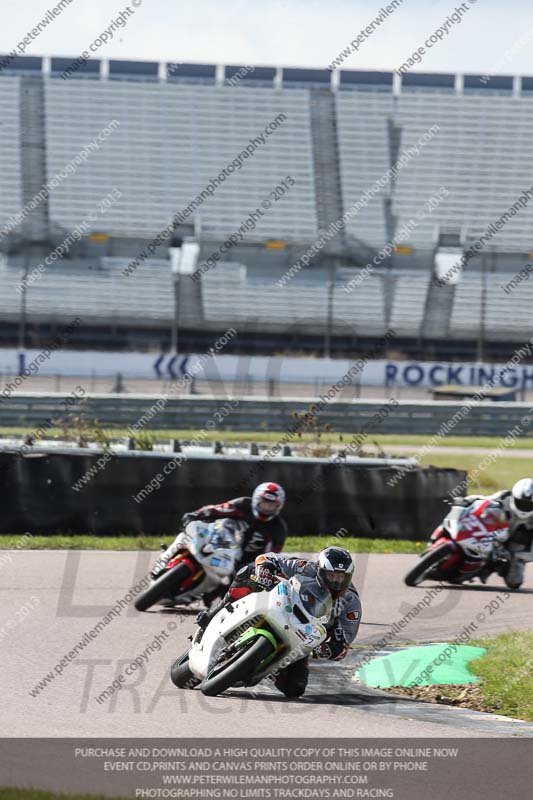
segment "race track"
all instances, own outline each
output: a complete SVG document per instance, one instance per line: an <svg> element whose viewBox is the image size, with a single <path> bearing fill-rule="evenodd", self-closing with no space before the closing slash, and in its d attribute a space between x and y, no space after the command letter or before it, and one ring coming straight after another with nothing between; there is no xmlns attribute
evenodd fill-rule
<svg viewBox="0 0 533 800"><path fill-rule="evenodd" d="M299 701L288 701L269 687L231 692L219 698L206 698L198 691L178 691L167 676L170 663L187 648L196 611L174 612L157 607L142 615L128 607L94 638L86 637L86 647L34 696L29 693L129 590L148 570L154 555L145 553L27 551L12 553L1 561L0 637L3 653L3 736L137 736L313 736L393 736L397 737L446 736L533 736L533 725L458 709L449 709L394 697L389 694L363 688L352 679L354 665L365 653L381 651L371 645L386 635L387 644L453 640L468 628L473 636L532 628L533 566L522 591L506 597L503 582L495 577L487 587L449 588L430 595L431 583L412 590L401 581L416 555L356 555L356 579L363 601L363 622L356 644L343 664L313 663L309 691ZM95 698L150 645L158 634L161 644L158 652L154 647L147 665L127 679L109 700L99 703ZM423 601L415 618L408 611ZM24 619L21 608L33 605Z"/></svg>

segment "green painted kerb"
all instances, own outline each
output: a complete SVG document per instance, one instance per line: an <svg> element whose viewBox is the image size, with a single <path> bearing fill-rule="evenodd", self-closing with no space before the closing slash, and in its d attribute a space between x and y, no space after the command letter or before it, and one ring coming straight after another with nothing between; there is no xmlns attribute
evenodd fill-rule
<svg viewBox="0 0 533 800"><path fill-rule="evenodd" d="M483 655L487 651L483 648L445 643L443 644L409 647L382 657L376 658L355 672L355 676L368 686L386 688L397 686L402 687L477 683L481 680L469 671L467 664Z"/></svg>

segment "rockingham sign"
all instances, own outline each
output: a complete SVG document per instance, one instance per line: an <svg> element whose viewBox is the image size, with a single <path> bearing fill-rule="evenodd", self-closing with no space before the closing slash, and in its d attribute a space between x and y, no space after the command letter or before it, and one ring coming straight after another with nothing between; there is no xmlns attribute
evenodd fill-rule
<svg viewBox="0 0 533 800"><path fill-rule="evenodd" d="M236 356L216 353L208 359L205 354L181 354L177 357L155 353L132 353L58 350L39 369L39 375L83 378L116 376L119 372L126 379L152 379L159 382L182 379L187 375L212 382L223 381L230 389L233 382L246 380L261 382L316 384L317 388L336 382L348 373L353 375L352 386L433 388L440 385L481 386L487 384L520 390L533 390L533 365L524 365L519 358L506 364L491 364L353 359L332 359ZM15 349L0 349L0 385L17 375L21 361L19 352ZM25 361L29 363L38 351L26 350ZM527 359L533 352L524 354Z"/></svg>
<svg viewBox="0 0 533 800"><path fill-rule="evenodd" d="M430 388L444 385L473 386L481 386L489 384L506 388L533 389L533 366L518 366L506 367L502 364L463 364L444 362L383 362L384 369L383 384L387 386L418 387L425 387ZM377 366L375 362L372 367Z"/></svg>

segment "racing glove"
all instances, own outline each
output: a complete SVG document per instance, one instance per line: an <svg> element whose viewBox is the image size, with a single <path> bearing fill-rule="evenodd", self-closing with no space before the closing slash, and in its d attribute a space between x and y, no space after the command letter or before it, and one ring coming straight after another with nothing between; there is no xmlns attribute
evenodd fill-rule
<svg viewBox="0 0 533 800"><path fill-rule="evenodd" d="M188 512L183 515L181 519L181 524L182 528L185 528L187 524L193 521L198 521L204 519L208 514L197 511L192 512Z"/></svg>
<svg viewBox="0 0 533 800"><path fill-rule="evenodd" d="M345 658L349 650L349 647L345 640L343 630L339 627L335 627L326 640L315 651L317 657L329 660L339 661Z"/></svg>
<svg viewBox="0 0 533 800"><path fill-rule="evenodd" d="M276 583L277 566L270 562L267 561L255 566L254 574L250 578L260 587L268 591L273 588Z"/></svg>

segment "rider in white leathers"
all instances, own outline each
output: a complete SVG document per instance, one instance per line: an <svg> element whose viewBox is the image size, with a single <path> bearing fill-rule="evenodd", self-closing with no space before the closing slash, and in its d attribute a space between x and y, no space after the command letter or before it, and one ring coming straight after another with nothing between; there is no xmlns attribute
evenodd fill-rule
<svg viewBox="0 0 533 800"><path fill-rule="evenodd" d="M508 587L514 589L518 588L523 584L525 564L523 557L525 553L531 552L533 537L533 479L523 478L513 485L512 489L499 491L485 498L480 495L471 495L466 497L464 501L473 501L477 499L486 499L497 501L502 507L508 527L506 535L498 537L500 542L505 546L509 560L509 566L504 576L505 581Z"/></svg>

